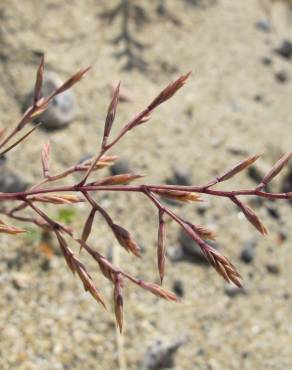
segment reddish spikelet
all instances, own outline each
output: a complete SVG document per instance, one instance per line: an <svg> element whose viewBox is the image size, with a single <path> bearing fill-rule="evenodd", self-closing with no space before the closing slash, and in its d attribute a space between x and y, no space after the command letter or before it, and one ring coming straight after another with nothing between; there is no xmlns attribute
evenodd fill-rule
<svg viewBox="0 0 292 370"><path fill-rule="evenodd" d="M145 289L149 291L155 295L164 299L171 301L179 301L178 297L173 293L169 291L154 283L147 282L143 281L139 281L139 285Z"/></svg>
<svg viewBox="0 0 292 370"><path fill-rule="evenodd" d="M174 82L168 85L153 101L148 107L150 111L151 111L161 104L163 103L172 97L185 83L189 76L190 76L191 72L190 72L185 75L183 75L180 77Z"/></svg>
<svg viewBox="0 0 292 370"><path fill-rule="evenodd" d="M206 227L201 225L195 225L191 224L191 226L196 233L197 231L197 233L201 238L211 240L216 240L216 236L214 232L215 231L213 231Z"/></svg>
<svg viewBox="0 0 292 370"><path fill-rule="evenodd" d="M79 263L78 262L77 268L76 270L79 276L83 283L85 291L89 291L93 298L105 308L106 308L106 306L102 298L94 284L92 279L90 275L88 273L83 264Z"/></svg>
<svg viewBox="0 0 292 370"><path fill-rule="evenodd" d="M64 83L58 88L55 91L52 95L52 97L62 93L63 92L69 89L84 77L84 76L91 68L92 67L88 67L86 68L81 70L76 73L72 76Z"/></svg>
<svg viewBox="0 0 292 370"><path fill-rule="evenodd" d="M158 267L161 283L162 284L165 272L165 262L166 252L165 239L166 227L165 223L163 219L163 212L159 211L159 221L158 236L157 255L157 259Z"/></svg>
<svg viewBox="0 0 292 370"><path fill-rule="evenodd" d="M37 72L35 85L34 94L34 105L35 107L38 103L41 97L41 92L43 80L44 72L44 54L41 58L39 66Z"/></svg>
<svg viewBox="0 0 292 370"><path fill-rule="evenodd" d="M102 147L105 147L107 143L108 138L115 118L117 106L118 105L120 88L120 82L119 82L114 92L112 99L108 108L108 110L104 128L104 132L103 139Z"/></svg>
<svg viewBox="0 0 292 370"><path fill-rule="evenodd" d="M84 226L81 238L85 243L91 233L92 227L92 226L96 212L96 209L94 208L92 208L86 221L84 225Z"/></svg>
<svg viewBox="0 0 292 370"><path fill-rule="evenodd" d="M26 230L12 226L5 224L1 219L0 221L0 233L4 233L13 235L21 233L26 232Z"/></svg>
<svg viewBox="0 0 292 370"><path fill-rule="evenodd" d="M120 333L122 333L123 323L123 304L122 285L122 280L120 274L118 274L120 273L116 274L116 277L114 285L114 301L115 313L116 321L120 331Z"/></svg>
<svg viewBox="0 0 292 370"><path fill-rule="evenodd" d="M95 170L100 169L111 166L117 160L118 156L103 156L96 164L94 168L92 169ZM80 164L76 166L75 165L75 170L78 171L87 171L90 167L95 159L94 157L93 157L86 160Z"/></svg>
<svg viewBox="0 0 292 370"><path fill-rule="evenodd" d="M66 262L73 274L75 274L76 270L76 263L73 252L68 248L67 243L61 234L57 231L55 231L60 247Z"/></svg>
<svg viewBox="0 0 292 370"><path fill-rule="evenodd" d="M102 180L91 183L90 185L116 185L127 184L135 180L144 177L141 175L137 175L129 173L124 173L126 174L120 174L103 178Z"/></svg>
<svg viewBox="0 0 292 370"><path fill-rule="evenodd" d="M28 199L31 201L36 201L44 203L59 204L57 205L66 204L72 204L76 203L85 202L85 199L77 195L65 194L48 194L44 195L39 195L33 196Z"/></svg>
<svg viewBox="0 0 292 370"><path fill-rule="evenodd" d="M44 144L42 152L42 163L44 179L45 178L49 177L49 158L51 145L50 142L48 142Z"/></svg>
<svg viewBox="0 0 292 370"><path fill-rule="evenodd" d="M187 203L187 202L194 201L202 201L202 199L197 193L185 191L175 190L170 190L165 189L161 190L154 190L153 192L162 197L171 199Z"/></svg>
<svg viewBox="0 0 292 370"><path fill-rule="evenodd" d="M140 252L140 248L136 242L134 240L131 235L127 230L116 224L112 224L111 227L114 234L120 245L126 249L127 251L132 253L136 256L139 257L141 256Z"/></svg>
<svg viewBox="0 0 292 370"><path fill-rule="evenodd" d="M260 219L253 210L252 208L245 204L244 204L235 197L231 197L231 199L242 211L248 221L264 236L268 234L266 227L265 227Z"/></svg>
<svg viewBox="0 0 292 370"><path fill-rule="evenodd" d="M253 155L255 156L251 156L240 162L225 172L222 176L218 177L218 182L221 182L231 178L232 177L245 169L255 162L260 156L261 155Z"/></svg>
<svg viewBox="0 0 292 370"><path fill-rule="evenodd" d="M242 286L240 280L241 276L240 275L232 263L224 256L220 254L217 250L210 246L206 244L202 249L203 252L210 263L216 270L227 282L231 282L235 284L236 286L240 287Z"/></svg>
<svg viewBox="0 0 292 370"><path fill-rule="evenodd" d="M290 151L283 155L275 164L270 171L266 174L261 182L257 188L257 190L259 190L268 184L283 168L288 162L292 156L292 150L290 150Z"/></svg>

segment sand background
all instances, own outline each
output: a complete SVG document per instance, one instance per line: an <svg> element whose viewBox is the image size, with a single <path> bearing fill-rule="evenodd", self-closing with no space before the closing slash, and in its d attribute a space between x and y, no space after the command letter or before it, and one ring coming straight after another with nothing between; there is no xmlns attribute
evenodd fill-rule
<svg viewBox="0 0 292 370"><path fill-rule="evenodd" d="M285 39L292 39L292 14L287 5L278 2L219 0L214 3L170 0L165 3L168 14L160 16L157 11L158 1L133 1L143 8L148 19L145 23L128 18L131 34L147 47L138 53L148 65L147 70L124 70L126 59L117 59L112 54L122 49L122 45L113 45L111 40L119 34L121 27L120 15L111 24L103 14L116 6L119 1L0 0L1 33L0 72L1 127L11 127L19 118L24 97L33 85L39 54L45 51L48 68L64 79L77 70L91 64L92 69L87 77L74 88L78 109L77 117L67 129L50 133L39 130L27 141L9 154L8 166L33 182L41 177L40 153L43 143L50 139L52 143L52 168L54 173L75 163L86 154L94 154L99 148L104 119L110 95L107 84L120 79L133 97L133 102L120 104L114 134L135 113L144 107L169 82L191 69L193 73L187 85L170 101L157 110L149 123L129 134L112 152L128 160L135 172L147 174L145 182L154 183L164 182L172 173L173 165L189 168L194 185L205 182L248 154L263 153L262 164L269 166L291 147L292 127L291 123L292 63L275 54L274 50ZM176 356L174 370L292 369L291 215L292 209L288 203L279 200L275 206L281 217L276 220L269 215L265 205L256 208L271 233L264 239L242 218L234 206L224 199L208 199L209 208L204 216L199 216L193 204L176 210L193 221L212 226L218 233L218 243L222 252L231 258L242 273L248 294L231 298L224 293L226 284L212 269L187 262L168 262L165 286L171 289L174 281L179 278L184 286L185 294L182 304L164 302L127 283L125 291L124 357L129 370L137 370L148 346L158 338L169 341L179 337L189 337L188 342L180 348ZM6 370L88 369L107 370L119 369L117 338L112 310L104 311L84 292L78 279L74 278L57 251L50 260L40 249L38 235L31 231L26 238L1 236L0 283L0 368ZM156 282L155 250L157 219L156 210L141 196L134 194L100 194L97 198L118 222L130 230L146 249L139 261L121 251L119 264L132 274ZM90 243L104 253L108 253L116 244L103 220L98 217ZM112 288L99 273L96 265L86 257L81 255L110 305ZM256 239L256 255L252 264L243 264L239 258L244 242ZM76 207L71 226L79 231L89 209L83 204ZM227 183L226 187L254 187L254 182L244 173ZM169 222L167 232L168 246L178 246L178 227ZM269 22L270 30L266 32L254 26L259 21ZM277 240L278 231L285 231L289 237L279 246ZM272 263L278 267L279 274L268 274L266 265ZM279 83L274 76L283 71L287 76L286 83ZM48 207L49 215L56 217L60 213L55 207ZM268 67L261 62L266 56L273 61ZM277 191L281 184L280 178L272 188Z"/></svg>

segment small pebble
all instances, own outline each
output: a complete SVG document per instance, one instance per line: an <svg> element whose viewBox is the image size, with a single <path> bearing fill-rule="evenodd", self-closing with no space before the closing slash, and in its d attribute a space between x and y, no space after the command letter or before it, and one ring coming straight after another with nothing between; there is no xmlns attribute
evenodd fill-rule
<svg viewBox="0 0 292 370"><path fill-rule="evenodd" d="M0 192L10 193L15 192L20 192L26 190L29 184L27 180L23 177L17 174L8 168L6 166L3 162L1 165L0 163Z"/></svg>
<svg viewBox="0 0 292 370"><path fill-rule="evenodd" d="M181 280L175 280L173 284L173 290L177 296L182 297L184 296L184 288L183 284Z"/></svg>
<svg viewBox="0 0 292 370"><path fill-rule="evenodd" d="M289 59L292 57L292 42L288 41L289 40L284 40L280 46L280 47L275 50L277 54L278 54L284 58Z"/></svg>
<svg viewBox="0 0 292 370"><path fill-rule="evenodd" d="M132 171L130 163L126 160L124 159L120 159L122 160L118 160L114 165L110 167L110 171L112 175L115 175L127 173L131 173Z"/></svg>
<svg viewBox="0 0 292 370"><path fill-rule="evenodd" d="M263 57L261 60L261 61L264 65L269 66L272 64L272 59L268 57Z"/></svg>
<svg viewBox="0 0 292 370"><path fill-rule="evenodd" d="M227 284L225 288L225 294L230 297L233 298L239 295L246 295L247 293L245 289L244 288L240 288L236 286L229 284Z"/></svg>
<svg viewBox="0 0 292 370"><path fill-rule="evenodd" d="M286 72L284 71L279 71L281 72L277 72L275 75L275 77L278 82L283 84L287 82L288 78L288 76Z"/></svg>
<svg viewBox="0 0 292 370"><path fill-rule="evenodd" d="M269 215L275 219L280 219L280 215L276 204L274 202L270 202L266 204L266 208Z"/></svg>
<svg viewBox="0 0 292 370"><path fill-rule="evenodd" d="M292 165L291 167L290 165L289 170L285 177L283 178L281 186L281 191L284 192L291 192L292 190ZM292 201L290 201L290 204L292 204Z"/></svg>
<svg viewBox="0 0 292 370"><path fill-rule="evenodd" d="M167 179L166 182L166 183L175 185L179 185L188 186L192 185L191 173L189 169L181 165L175 165L172 169L173 175L172 173L172 177Z"/></svg>
<svg viewBox="0 0 292 370"><path fill-rule="evenodd" d="M267 272L272 273L270 274L278 275L280 273L280 269L279 266L278 266L274 264L267 264L266 266Z"/></svg>
<svg viewBox="0 0 292 370"><path fill-rule="evenodd" d="M270 32L271 30L271 25L269 21L267 20L261 20L257 22L256 23L255 25L258 30L265 32Z"/></svg>
<svg viewBox="0 0 292 370"><path fill-rule="evenodd" d="M171 344L166 344L161 340L157 340L146 352L139 369L142 370L159 370L171 368L175 366L174 360L174 356L177 351L186 341L185 339L175 339Z"/></svg>
<svg viewBox="0 0 292 370"><path fill-rule="evenodd" d="M255 241L253 240L245 243L244 248L243 248L241 253L240 258L244 263L249 264L253 262L255 255Z"/></svg>

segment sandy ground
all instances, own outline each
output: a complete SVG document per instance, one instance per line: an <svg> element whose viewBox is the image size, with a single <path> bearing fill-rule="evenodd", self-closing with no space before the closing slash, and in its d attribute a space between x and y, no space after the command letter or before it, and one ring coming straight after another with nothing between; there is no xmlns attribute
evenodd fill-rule
<svg viewBox="0 0 292 370"><path fill-rule="evenodd" d="M248 154L263 153L262 163L270 167L278 157L291 148L292 127L291 122L292 64L273 52L284 39L292 38L292 16L285 6L257 0L219 0L214 4L191 5L188 1L168 0L166 6L170 16L159 15L156 10L158 1L135 1L147 11L149 22L135 26L130 16L130 33L147 46L140 55L148 64L147 72L122 70L126 60L113 58L113 53L122 50L110 41L120 33L121 21L119 17L110 23L101 14L115 7L118 1L0 0L1 33L0 72L1 126L10 128L20 115L23 99L32 86L40 52L45 52L48 68L57 73L64 79L80 68L92 65L92 71L74 90L78 104L78 116L68 128L48 134L40 130L8 156L8 165L32 181L41 177L40 153L43 143L50 138L52 145L52 169L56 172L78 161L84 155L98 151L109 97L108 83L120 79L134 98L133 102L120 104L115 132L136 112L145 106L167 83L186 71L193 70L190 81L177 96L157 110L150 122L129 135L111 152L128 159L135 171L147 174L145 182L165 182L174 165L190 168L193 184L203 183ZM127 283L125 291L125 326L123 342L119 349L112 310L104 311L83 291L80 283L68 270L57 250L50 260L39 246L38 234L31 231L25 238L1 236L0 283L0 368L21 370L82 369L111 370L122 369L118 356L124 357L126 369L137 370L147 348L158 338L168 341L187 336L188 342L179 349L175 358L175 370L231 370L258 369L290 370L292 366L291 220L292 208L285 202L276 202L280 219L271 218L264 205L256 209L271 232L266 239L258 238L256 232L239 214L233 205L221 198L210 201L206 215L200 216L192 204L177 210L192 221L212 226L217 230L220 249L236 264L243 276L247 294L231 298L225 294L226 284L213 270L193 263L168 261L165 286L171 289L174 281L180 279L186 291L182 303L174 304L162 301ZM155 210L140 195L102 194L97 197L115 219L130 230L145 248L142 260L135 261L121 250L119 264L135 275L156 282L155 250L157 219ZM103 221L98 218L90 243L104 253L117 246ZM84 260L111 307L111 287L100 275L96 265L82 254ZM253 264L243 264L239 257L244 243L255 238L257 244ZM87 215L87 206L76 207L71 227L81 230L81 220ZM242 174L228 183L228 187L247 187L255 185L247 175ZM168 246L178 246L178 228L169 222L167 232ZM272 28L266 32L255 27L256 22L268 20ZM276 240L281 229L289 235L279 248ZM283 71L289 80L280 84L274 76ZM279 270L277 274L267 273L267 264L274 264ZM58 217L59 210L49 207L50 216ZM263 65L262 58L271 58L271 66ZM276 181L273 189L279 190L280 181Z"/></svg>

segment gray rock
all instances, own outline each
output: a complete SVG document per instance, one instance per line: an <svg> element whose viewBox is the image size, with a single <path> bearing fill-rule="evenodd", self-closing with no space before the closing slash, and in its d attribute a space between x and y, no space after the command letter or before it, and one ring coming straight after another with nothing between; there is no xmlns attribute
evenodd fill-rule
<svg viewBox="0 0 292 370"><path fill-rule="evenodd" d="M184 296L184 289L183 282L180 280L175 280L173 284L173 287L172 288L174 292L177 296L182 297Z"/></svg>
<svg viewBox="0 0 292 370"><path fill-rule="evenodd" d="M253 164L253 165L249 167L247 171L248 175L255 183L259 184L263 178L268 172L270 169L270 168L267 164L260 160L259 160Z"/></svg>
<svg viewBox="0 0 292 370"><path fill-rule="evenodd" d="M240 258L244 263L249 264L253 262L255 255L255 246L256 244L254 240L252 240L247 242L246 242L241 252Z"/></svg>
<svg viewBox="0 0 292 370"><path fill-rule="evenodd" d="M173 172L172 177L167 179L166 181L168 184L179 185L188 186L192 185L191 175L191 171L189 169L182 165L175 165L174 167L173 165L172 172Z"/></svg>
<svg viewBox="0 0 292 370"><path fill-rule="evenodd" d="M13 172L13 171L6 167L7 166L3 163L1 164L0 165L0 192L9 193L20 192L26 190L29 184L27 180L23 177Z"/></svg>
<svg viewBox="0 0 292 370"><path fill-rule="evenodd" d="M276 73L275 74L275 78L277 82L278 80L278 82L283 84L287 82L288 80L288 74L284 71L280 71Z"/></svg>
<svg viewBox="0 0 292 370"><path fill-rule="evenodd" d="M279 266L278 266L274 264L267 264L266 266L267 272L270 272L268 273L276 275L280 274L280 270Z"/></svg>
<svg viewBox="0 0 292 370"><path fill-rule="evenodd" d="M227 284L225 288L225 294L230 297L233 298L239 295L246 295L247 293L247 292L244 288L240 288L231 284Z"/></svg>
<svg viewBox="0 0 292 370"><path fill-rule="evenodd" d="M76 115L76 109L74 96L71 90L67 90L53 98L46 111L44 111L41 115L37 117L36 122L42 122L42 127L48 130L55 130L60 129L65 127L72 122ZM58 87L62 85L63 81L54 73L49 72L45 74L43 83L42 94L45 97L49 95ZM24 105L24 111L32 104L33 100L33 91L27 95Z"/></svg>
<svg viewBox="0 0 292 370"><path fill-rule="evenodd" d="M267 20L261 20L257 22L256 23L255 25L258 30L265 32L270 32L271 30L271 25L269 21Z"/></svg>
<svg viewBox="0 0 292 370"><path fill-rule="evenodd" d="M127 160L123 159L119 160L114 164L114 165L110 167L110 171L112 175L116 175L126 173L131 173L132 171L130 164Z"/></svg>
<svg viewBox="0 0 292 370"><path fill-rule="evenodd" d="M263 57L262 60L261 60L264 65L269 66L271 65L273 61L272 60L271 58L267 57Z"/></svg>
<svg viewBox="0 0 292 370"><path fill-rule="evenodd" d="M174 367L174 356L177 351L186 341L186 339L175 339L171 344L166 344L161 340L157 340L146 352L144 358L141 363L139 369L142 370L158 370L170 368Z"/></svg>
<svg viewBox="0 0 292 370"><path fill-rule="evenodd" d="M292 42L287 40L284 40L280 46L276 49L275 48L276 53L283 57L283 58L288 59L292 58Z"/></svg>

